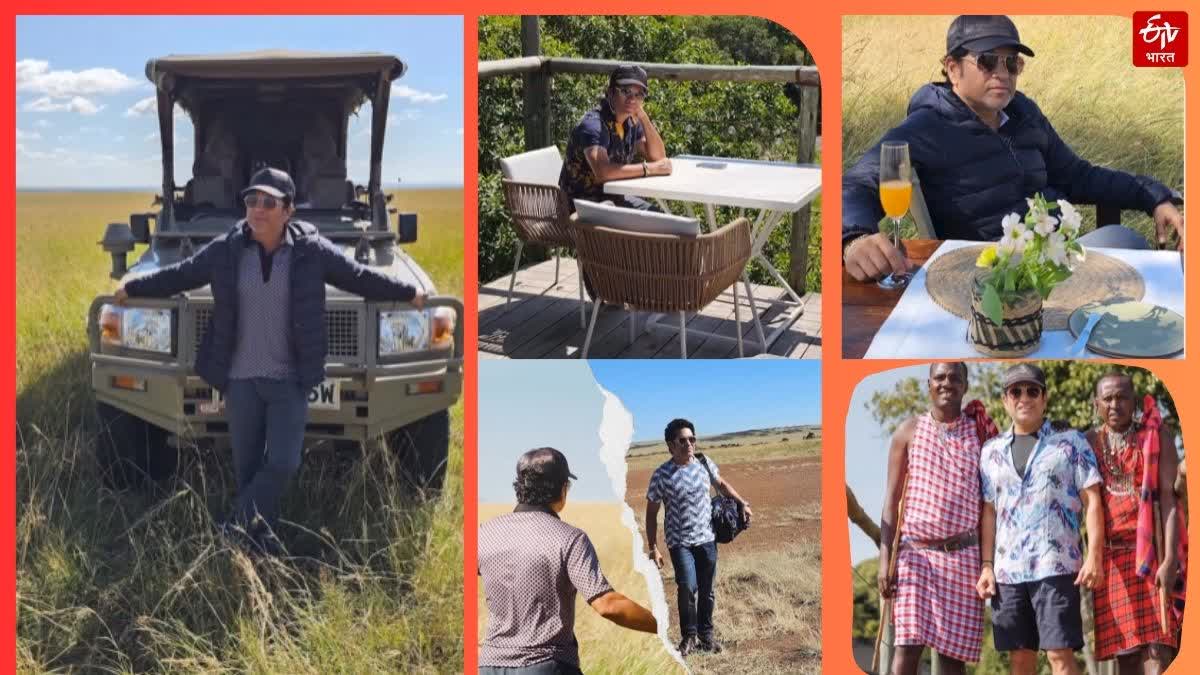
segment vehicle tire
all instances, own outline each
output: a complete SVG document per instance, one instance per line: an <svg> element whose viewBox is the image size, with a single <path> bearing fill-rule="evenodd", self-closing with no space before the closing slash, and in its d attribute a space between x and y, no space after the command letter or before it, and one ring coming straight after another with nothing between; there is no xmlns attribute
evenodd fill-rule
<svg viewBox="0 0 1200 675"><path fill-rule="evenodd" d="M167 443L167 431L105 403L97 403L96 409L99 426L95 450L98 467L106 484L115 489L141 488L174 474L178 464L178 450Z"/></svg>
<svg viewBox="0 0 1200 675"><path fill-rule="evenodd" d="M442 410L403 427L387 433L386 438L388 447L398 459L405 478L421 489L440 489L443 485L447 466L450 435L450 419L448 410Z"/></svg>

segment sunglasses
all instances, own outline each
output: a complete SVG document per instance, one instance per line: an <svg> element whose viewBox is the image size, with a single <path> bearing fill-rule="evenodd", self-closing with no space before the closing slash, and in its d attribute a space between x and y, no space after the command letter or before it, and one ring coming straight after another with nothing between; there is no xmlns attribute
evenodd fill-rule
<svg viewBox="0 0 1200 675"><path fill-rule="evenodd" d="M983 52L985 53L974 54L974 63L983 71L990 73L995 71L1002 60L1006 69L1010 75L1015 76L1020 75L1023 70L1025 63L1024 59L1018 54L1008 55L1004 55L992 52Z"/></svg>
<svg viewBox="0 0 1200 675"><path fill-rule="evenodd" d="M1033 400L1041 397L1044 390L1042 387L1035 385L1030 385L1025 387L1017 386L1009 388L1006 392L1009 397L1015 400L1019 400L1026 395Z"/></svg>
<svg viewBox="0 0 1200 675"><path fill-rule="evenodd" d="M273 209L280 204L280 200L273 196L256 194L251 194L244 197L243 201L247 208L261 208L269 210Z"/></svg>
<svg viewBox="0 0 1200 675"><path fill-rule="evenodd" d="M635 98L644 100L648 98L648 92L641 88L636 86L624 86L616 88L625 98Z"/></svg>
<svg viewBox="0 0 1200 675"><path fill-rule="evenodd" d="M696 444L696 437L681 437L674 440L679 444L692 445Z"/></svg>

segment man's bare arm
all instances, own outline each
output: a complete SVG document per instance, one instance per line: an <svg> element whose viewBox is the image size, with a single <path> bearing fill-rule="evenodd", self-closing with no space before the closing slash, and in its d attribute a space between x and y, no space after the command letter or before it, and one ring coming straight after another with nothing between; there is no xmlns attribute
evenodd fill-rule
<svg viewBox="0 0 1200 675"><path fill-rule="evenodd" d="M880 543L878 583L880 593L885 597L891 597L894 581L888 574L891 558L895 552L891 549L897 525L898 508L907 472L908 450L916 424L915 418L910 418L902 423L893 435L890 443L888 457L888 472L885 490L883 510L880 523Z"/></svg>
<svg viewBox="0 0 1200 675"><path fill-rule="evenodd" d="M611 161L605 148L597 145L586 148L584 153L593 174L599 182L635 178L651 175L668 175L670 171L670 163L668 159L664 158L658 160L632 164L618 164Z"/></svg>
<svg viewBox="0 0 1200 675"><path fill-rule="evenodd" d="M665 159L667 155L664 143L657 129L643 108L638 112L638 119L643 129L644 137L638 144L638 150L642 157L648 161L653 161Z"/></svg>
<svg viewBox="0 0 1200 675"><path fill-rule="evenodd" d="M596 612L606 619L622 627L642 632L657 633L657 623L655 618L649 610L616 591L609 591L592 599L589 603Z"/></svg>

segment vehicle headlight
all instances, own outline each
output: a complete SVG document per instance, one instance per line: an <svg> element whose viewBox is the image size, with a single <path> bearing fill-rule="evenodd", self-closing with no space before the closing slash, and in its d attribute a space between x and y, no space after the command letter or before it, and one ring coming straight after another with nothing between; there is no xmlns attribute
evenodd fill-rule
<svg viewBox="0 0 1200 675"><path fill-rule="evenodd" d="M101 343L106 345L167 354L172 353L172 314L170 309L144 308L129 308L106 304L101 307L100 315Z"/></svg>
<svg viewBox="0 0 1200 675"><path fill-rule="evenodd" d="M378 356L383 357L394 356L417 351L449 349L453 347L456 318L452 309L444 307L421 310L402 310L381 312L379 316L379 337Z"/></svg>

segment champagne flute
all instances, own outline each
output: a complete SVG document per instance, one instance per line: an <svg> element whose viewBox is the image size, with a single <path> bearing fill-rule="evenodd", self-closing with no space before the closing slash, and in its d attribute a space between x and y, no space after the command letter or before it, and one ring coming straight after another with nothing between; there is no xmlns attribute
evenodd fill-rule
<svg viewBox="0 0 1200 675"><path fill-rule="evenodd" d="M880 168L880 198L885 213L892 221L892 235L893 245L903 254L903 249L900 239L900 221L909 208L912 191L912 170L909 155L909 145L904 142L884 142L881 147ZM892 290L904 288L910 281L911 273L892 273L877 283L884 289Z"/></svg>

